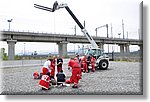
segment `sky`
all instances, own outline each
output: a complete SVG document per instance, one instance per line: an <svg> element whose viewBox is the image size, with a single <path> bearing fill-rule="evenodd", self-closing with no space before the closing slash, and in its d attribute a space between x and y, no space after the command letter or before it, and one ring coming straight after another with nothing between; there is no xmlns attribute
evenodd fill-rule
<svg viewBox="0 0 150 102"><path fill-rule="evenodd" d="M90 35L94 36L96 35L95 28L96 28L103 25L108 24L109 28L109 37L119 38L118 33L121 33L120 38L122 38L123 37L122 32L122 19L124 24L125 38L127 38L127 31L128 33L128 38L137 39L139 39L139 35L138 31L139 27L139 5L141 1L142 0L57 0L59 4L60 3L67 3L70 8L82 24L83 23L85 19L85 27L89 33ZM80 29L65 9L60 9L53 13L34 8L34 3L49 7L53 7L52 6L55 0L0 0L0 30L8 30L9 26L7 20L12 19L13 19L10 25L10 30L19 31L45 32L69 34L74 34L74 26L77 26L77 35L83 35ZM30 52L37 51L37 52L58 51L58 47L57 44L53 43L40 43L34 42L36 43L26 42L18 42L15 46L15 52L18 53L23 53L25 48L26 52ZM98 36L102 37L106 37L106 28L104 27L99 29L98 30ZM68 44L68 50L73 50L78 48L78 45L82 47L82 44ZM109 51L115 50L116 52L120 50L119 49L117 45L109 45ZM6 42L5 42L1 42L1 47L5 48L7 53L8 47ZM134 51L139 49L139 47L137 46L130 46L130 51ZM105 45L104 48L107 53L108 49L108 45ZM111 25L112 27L112 35L111 32Z"/></svg>

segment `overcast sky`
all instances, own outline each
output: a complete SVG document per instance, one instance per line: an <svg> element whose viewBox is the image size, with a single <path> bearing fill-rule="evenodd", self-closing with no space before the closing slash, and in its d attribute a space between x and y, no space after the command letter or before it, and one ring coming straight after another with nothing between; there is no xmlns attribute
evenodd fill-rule
<svg viewBox="0 0 150 102"><path fill-rule="evenodd" d="M141 1L142 0L57 0L59 4L60 3L67 3L70 8L77 17L81 23L86 22L86 29L88 30L89 34L95 36L95 28L103 25L108 24L109 26L109 37L111 37L111 26L112 24L113 32L113 37L119 37L117 33L122 33L122 20L123 18L125 33L125 39L127 36L127 31L128 33L128 38L139 39L138 31L139 27L139 5ZM52 6L55 0L5 0L1 0L0 5L0 30L8 30L8 24L7 20L10 19L14 19L11 23L11 30L27 31L42 32L63 33L74 34L74 29L73 29L76 24L74 21L65 9L57 10L57 11L53 13L34 8L34 3L42 5L49 7L53 7ZM23 44L25 43L17 43L16 46L16 52L20 53L24 49L24 45L25 45L27 51L35 51L33 50L40 51L51 51L58 50L56 44L40 43L27 43ZM98 36L106 37L106 28L102 28L98 30ZM82 35L82 33L78 26L77 28L77 33L78 35ZM7 46L6 42L1 46L6 48L7 51ZM130 49L133 50L136 48L137 51L138 47L134 47ZM68 46L72 46L74 44L68 44ZM105 45L105 49L107 50L107 48ZM117 46L115 49L118 50ZM33 48L33 45L35 49L31 49ZM122 37L123 35L119 36Z"/></svg>

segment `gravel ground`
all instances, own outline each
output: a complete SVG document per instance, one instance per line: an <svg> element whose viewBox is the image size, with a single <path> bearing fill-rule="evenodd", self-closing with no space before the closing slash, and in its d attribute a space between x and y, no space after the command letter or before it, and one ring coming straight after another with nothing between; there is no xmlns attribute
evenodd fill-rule
<svg viewBox="0 0 150 102"><path fill-rule="evenodd" d="M95 95L93 94L102 95L141 95L143 94L142 71L141 63L137 62L110 62L110 64L108 70L97 70L96 72L84 73L83 74L82 80L80 80L78 89L73 89L72 86L62 87L56 87L52 86L50 90L41 90L41 89L38 85L39 80L34 80L32 75L34 71L40 72L41 70L41 66L29 67L5 68L0 68L1 73L1 77L0 82L1 82L0 89L1 87L0 93L5 95L12 94L28 94L57 95L57 94L62 95L78 95L82 94L87 95ZM70 73L67 69L67 64L64 64L63 68L65 73L68 79L71 75L71 71Z"/></svg>

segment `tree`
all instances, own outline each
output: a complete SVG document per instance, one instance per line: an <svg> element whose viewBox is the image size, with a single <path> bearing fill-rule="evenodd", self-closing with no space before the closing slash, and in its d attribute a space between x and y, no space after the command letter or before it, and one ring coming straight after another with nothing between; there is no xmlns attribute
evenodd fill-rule
<svg viewBox="0 0 150 102"><path fill-rule="evenodd" d="M34 55L37 55L37 51L34 51Z"/></svg>
<svg viewBox="0 0 150 102"><path fill-rule="evenodd" d="M4 60L7 60L8 58L7 53L5 53L5 48L1 48L0 58Z"/></svg>

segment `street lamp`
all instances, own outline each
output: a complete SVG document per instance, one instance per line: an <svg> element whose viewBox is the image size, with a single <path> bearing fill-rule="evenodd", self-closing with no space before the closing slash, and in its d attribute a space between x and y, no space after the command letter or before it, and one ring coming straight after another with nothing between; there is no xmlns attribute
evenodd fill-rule
<svg viewBox="0 0 150 102"><path fill-rule="evenodd" d="M9 28L8 31L10 31L10 23L11 23L13 19L9 19L11 20L7 20L9 24Z"/></svg>
<svg viewBox="0 0 150 102"><path fill-rule="evenodd" d="M120 39L120 37L121 33L118 33Z"/></svg>

